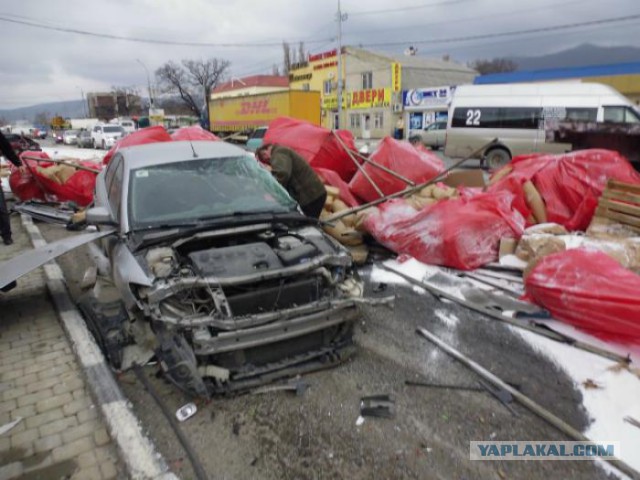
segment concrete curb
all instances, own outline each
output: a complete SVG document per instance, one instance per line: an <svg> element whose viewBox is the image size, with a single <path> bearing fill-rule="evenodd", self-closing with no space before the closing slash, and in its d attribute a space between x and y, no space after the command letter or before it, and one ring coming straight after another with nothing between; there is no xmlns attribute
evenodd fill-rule
<svg viewBox="0 0 640 480"><path fill-rule="evenodd" d="M52 261L44 266L47 286L63 328L83 371L93 398L99 408L110 434L118 449L119 454L125 465L130 478L137 479L178 480L176 476L170 472L166 463L149 438L144 434L137 418L129 407L126 399L119 388L103 355L87 328L83 318L68 294L62 271L56 262ZM22 224L29 236L34 249L48 244L29 215L21 215Z"/></svg>

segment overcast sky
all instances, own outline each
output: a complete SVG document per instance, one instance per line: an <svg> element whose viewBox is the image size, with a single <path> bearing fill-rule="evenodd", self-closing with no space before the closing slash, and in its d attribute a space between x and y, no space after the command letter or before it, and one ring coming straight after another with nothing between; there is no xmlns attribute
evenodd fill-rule
<svg viewBox="0 0 640 480"><path fill-rule="evenodd" d="M2 63L0 67L0 108L14 108L46 102L81 99L81 91L109 90L111 86L136 86L146 95L146 72L139 60L149 69L153 82L153 72L166 61L187 58L219 57L231 61L233 77L270 72L274 63L282 63L282 40L295 44L302 40L311 52L325 51L336 46L336 0L3 0L0 4L0 38L2 42ZM348 15L343 24L343 43L399 54L412 44L419 48L418 55L435 58L447 53L460 62L507 55L524 56L550 53L588 42L606 46L640 46L639 18L629 18L640 13L640 0L536 0L531 2L507 0L342 0L342 11ZM6 20L30 23L60 29L167 42L210 44L203 46L184 46L111 39L36 27ZM578 25L567 29L469 40L455 40L461 38L537 29L569 24ZM593 26L580 23L604 21ZM609 21L617 18L628 18L623 21Z"/></svg>

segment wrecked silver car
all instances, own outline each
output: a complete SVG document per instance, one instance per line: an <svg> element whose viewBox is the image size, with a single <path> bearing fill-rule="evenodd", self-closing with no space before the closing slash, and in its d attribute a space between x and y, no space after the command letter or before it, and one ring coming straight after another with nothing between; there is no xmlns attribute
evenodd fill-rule
<svg viewBox="0 0 640 480"><path fill-rule="evenodd" d="M116 228L116 233L101 240L104 257L102 272L108 280L98 281L92 291L79 302L91 329L115 369L124 368L128 349L154 353L167 378L186 392L200 396L243 390L278 378L332 366L351 355L353 325L359 315L357 307L363 288L355 276L349 252L322 231L315 220L302 216L295 202L271 175L240 148L221 142L185 142L159 143L120 149L97 179L95 206L87 211L87 222L102 228Z"/></svg>

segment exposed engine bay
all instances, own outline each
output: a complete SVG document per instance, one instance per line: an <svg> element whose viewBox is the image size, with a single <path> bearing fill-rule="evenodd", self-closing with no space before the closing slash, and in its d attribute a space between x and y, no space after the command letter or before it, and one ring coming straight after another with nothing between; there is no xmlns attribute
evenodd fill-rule
<svg viewBox="0 0 640 480"><path fill-rule="evenodd" d="M213 394L244 390L284 376L290 376L335 365L351 355L353 326L359 315L358 304L362 296L362 285L352 268L352 261L347 251L316 226L298 226L290 228L283 224L270 222L230 228L208 230L168 241L141 242L139 248L131 248L136 265L150 281L145 285L130 285L131 299L117 302L99 302L95 290L80 303L88 323L114 368L123 369L123 351L132 345L152 350L168 379L190 394L207 397ZM125 276L114 271L114 279Z"/></svg>

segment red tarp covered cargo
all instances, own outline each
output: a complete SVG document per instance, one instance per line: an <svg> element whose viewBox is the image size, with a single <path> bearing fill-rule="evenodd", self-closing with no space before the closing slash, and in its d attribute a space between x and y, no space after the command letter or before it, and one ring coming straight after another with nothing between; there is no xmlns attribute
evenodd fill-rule
<svg viewBox="0 0 640 480"><path fill-rule="evenodd" d="M350 207L354 207L359 205L359 203L355 197L351 193L347 183L343 181L337 173L331 170L319 168L313 168L325 185L330 185L339 189L340 191L340 198Z"/></svg>
<svg viewBox="0 0 640 480"><path fill-rule="evenodd" d="M81 206L86 206L92 202L96 178L96 174L85 170L77 170L66 178L64 182L60 183L60 179L53 179L44 172L57 166L52 162L41 162L25 159L24 156L38 157L45 159L49 158L45 152L24 152L21 159L26 168L20 169L14 167L9 179L10 186L14 194L22 201L33 200L71 201ZM82 161L78 164L99 170L101 165L88 161ZM69 174L68 168L65 174Z"/></svg>
<svg viewBox="0 0 640 480"><path fill-rule="evenodd" d="M623 156L613 151L597 149L591 149L556 155L535 154L514 157L510 164L503 168L513 167L511 173L490 187L490 191L508 190L521 197L518 207L525 216L529 214L524 199L522 185L529 180L534 184L545 203L547 214L547 221L561 224L570 230L585 230L592 219L598 200L604 189L609 178L629 183L640 183L640 176Z"/></svg>
<svg viewBox="0 0 640 480"><path fill-rule="evenodd" d="M606 254L599 251L583 249L573 249L544 257L533 269L525 281L527 297L550 311L554 318L571 324L603 339L640 345L640 276L624 268L615 260Z"/></svg>
<svg viewBox="0 0 640 480"><path fill-rule="evenodd" d="M167 141L173 140L163 126L153 126L138 130L128 135L117 142L107 153L103 159L103 164L107 164L118 149L131 146Z"/></svg>
<svg viewBox="0 0 640 480"><path fill-rule="evenodd" d="M466 270L471 270L498 259L499 239L504 236L521 236L525 225L525 218L513 207L514 195L508 192L494 192L440 201L417 212L402 200L392 200L383 204L366 217L365 227L378 241L398 254L406 253L425 263L440 265Z"/></svg>
<svg viewBox="0 0 640 480"><path fill-rule="evenodd" d="M264 144L278 144L292 149L308 161L312 167L332 170L338 173L343 180L347 181L351 179L357 168L352 160L330 130L302 121L287 117L280 117L270 123L264 138ZM338 130L335 132L349 149L356 151L353 136L349 131Z"/></svg>
<svg viewBox="0 0 640 480"><path fill-rule="evenodd" d="M193 126L180 128L174 132L170 136L173 141L220 141L221 139L212 133L208 131L197 125Z"/></svg>
<svg viewBox="0 0 640 480"><path fill-rule="evenodd" d="M444 170L444 165L441 159L431 152L417 149L407 142L395 140L386 136L371 155L370 160L399 174L417 184L425 182L435 177ZM371 164L364 164L363 169L380 189L385 196L402 190L407 187L407 183ZM362 172L358 171L352 179L349 186L352 193L366 202L371 202L381 197Z"/></svg>

